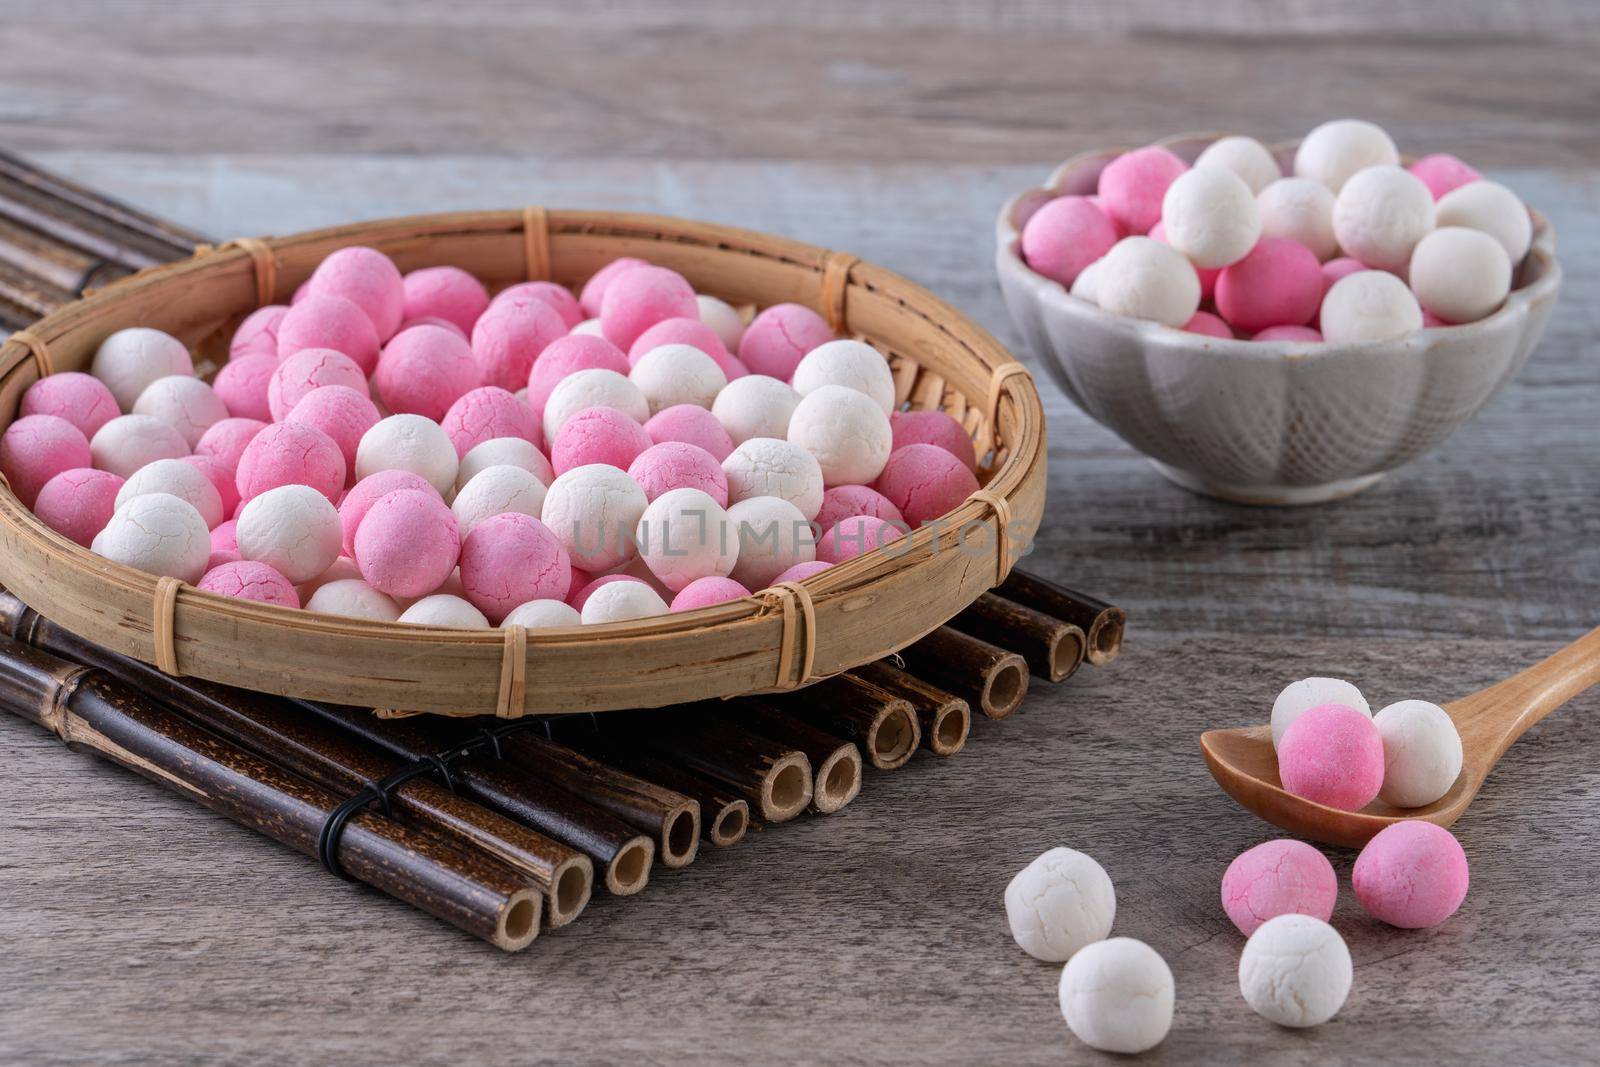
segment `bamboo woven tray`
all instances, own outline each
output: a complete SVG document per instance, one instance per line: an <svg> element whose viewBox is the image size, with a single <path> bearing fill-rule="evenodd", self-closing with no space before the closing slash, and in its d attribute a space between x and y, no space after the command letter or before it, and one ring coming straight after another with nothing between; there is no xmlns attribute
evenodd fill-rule
<svg viewBox="0 0 1600 1067"><path fill-rule="evenodd" d="M283 695L343 703L460 715L581 712L646 707L794 687L897 651L952 617L1000 580L1040 524L1046 483L1045 420L1032 380L1001 345L942 301L891 272L846 255L751 231L659 216L534 209L405 217L199 250L193 259L147 270L55 312L0 347L0 431L14 419L22 393L44 372L86 368L100 340L116 329L142 324L172 332L204 357L224 351L233 326L256 305L283 301L329 252L361 243L387 252L404 272L437 263L461 266L492 286L538 277L575 285L618 256L636 256L678 270L699 290L741 304L805 303L826 314L838 330L869 340L891 360L900 402L949 411L974 434L980 455L993 451L980 477L985 489L949 515L942 534L924 527L888 550L869 552L803 583L698 611L607 625L546 631L462 631L338 618L226 598L110 563L48 530L4 487L0 487L0 581L43 615L96 642L169 671Z"/></svg>

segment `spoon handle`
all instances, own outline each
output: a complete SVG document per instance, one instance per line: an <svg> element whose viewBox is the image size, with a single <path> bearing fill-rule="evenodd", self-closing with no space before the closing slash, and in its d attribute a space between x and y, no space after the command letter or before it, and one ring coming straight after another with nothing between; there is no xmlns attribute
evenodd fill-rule
<svg viewBox="0 0 1600 1067"><path fill-rule="evenodd" d="M1467 748L1483 754L1491 765L1520 735L1557 708L1600 681L1600 628L1595 629L1543 660L1513 676L1450 705L1449 710Z"/></svg>

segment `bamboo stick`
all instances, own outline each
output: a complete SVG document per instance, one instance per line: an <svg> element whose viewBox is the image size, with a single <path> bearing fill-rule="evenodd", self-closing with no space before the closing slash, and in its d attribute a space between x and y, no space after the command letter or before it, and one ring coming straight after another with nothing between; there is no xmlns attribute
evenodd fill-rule
<svg viewBox="0 0 1600 1067"><path fill-rule="evenodd" d="M699 804L701 812L701 836L715 846L721 848L729 847L743 838L749 826L750 808L748 802L713 780L703 777L670 762L659 754L650 752L626 740L590 732L580 732L569 727L563 735L562 742L608 766L623 770L693 799ZM569 718L568 723L576 724L577 720Z"/></svg>
<svg viewBox="0 0 1600 1067"><path fill-rule="evenodd" d="M315 857L322 826L344 798L289 773L189 723L100 670L71 663L5 637L0 637L0 707L55 733L71 748L96 753L304 854ZM337 844L336 860L348 875L511 952L525 947L538 935L542 896L532 882L489 855L460 853L434 837L369 811L351 818Z"/></svg>
<svg viewBox="0 0 1600 1067"><path fill-rule="evenodd" d="M876 661L850 672L882 687L909 702L918 716L923 747L941 757L952 756L964 747L970 730L971 716L970 707L966 701L932 684L898 669L886 661Z"/></svg>
<svg viewBox="0 0 1600 1067"><path fill-rule="evenodd" d="M860 746L868 761L879 770L893 770L908 762L920 743L921 727L909 702L866 680L851 674L843 674L819 682L800 691L767 698L773 706L830 733L853 741Z"/></svg>
<svg viewBox="0 0 1600 1067"><path fill-rule="evenodd" d="M729 708L720 721L794 747L805 753L814 768L811 810L821 814L831 814L841 809L858 796L862 779L862 757L855 743L830 734L759 699L753 699Z"/></svg>
<svg viewBox="0 0 1600 1067"><path fill-rule="evenodd" d="M1080 627L1087 636L1086 658L1091 665L1103 665L1112 661L1119 654L1125 631L1126 614L1123 610L1091 596L1077 592L1043 578L1014 569L998 591L1001 596Z"/></svg>
<svg viewBox="0 0 1600 1067"><path fill-rule="evenodd" d="M452 778L466 795L588 855L607 890L621 897L639 892L647 884L656 849L651 838L559 787L504 766L492 758L473 755L456 761L451 767ZM438 754L440 747L417 720L379 720L367 709L292 700L293 705L343 729L359 739L407 762Z"/></svg>
<svg viewBox="0 0 1600 1067"><path fill-rule="evenodd" d="M971 606L949 621L951 627L1023 656L1033 674L1059 683L1074 674L1084 660L1087 643L1085 632L1078 626L993 593L984 593Z"/></svg>
<svg viewBox="0 0 1600 1067"><path fill-rule="evenodd" d="M1028 671L1023 657L945 626L935 630L900 653L908 671L964 698L990 719L1003 719L1019 707L1028 689Z"/></svg>
<svg viewBox="0 0 1600 1067"><path fill-rule="evenodd" d="M0 590L0 628L11 637L51 654L96 668L205 729L335 793L349 795L397 770L400 764L276 698L190 678L175 678L147 665L110 652L41 617L10 594ZM419 777L400 785L391 795L391 806L404 821L494 855L538 884L545 896L544 924L552 929L572 922L588 903L594 877L589 858L496 812L456 795L434 781Z"/></svg>
<svg viewBox="0 0 1600 1067"><path fill-rule="evenodd" d="M813 768L807 755L795 748L724 724L682 713L680 708L667 715L626 714L619 726L637 731L639 744L694 772L718 782L745 798L754 813L767 823L780 823L798 816L811 802L814 791Z"/></svg>

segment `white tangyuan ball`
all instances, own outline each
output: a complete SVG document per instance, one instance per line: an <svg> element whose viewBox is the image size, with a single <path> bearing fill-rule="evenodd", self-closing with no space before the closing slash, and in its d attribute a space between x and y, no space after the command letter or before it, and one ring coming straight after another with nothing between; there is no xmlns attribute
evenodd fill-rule
<svg viewBox="0 0 1600 1067"><path fill-rule="evenodd" d="M816 458L800 445L774 438L752 438L738 445L721 465L728 482L730 503L765 496L782 498L793 503L807 520L815 518L822 506L824 487L823 474Z"/></svg>
<svg viewBox="0 0 1600 1067"><path fill-rule="evenodd" d="M1421 180L1399 165L1380 165L1366 168L1350 177L1336 196L1332 218L1335 237L1345 253L1369 267L1398 273L1404 271L1418 242L1434 228L1436 210L1431 192Z"/></svg>
<svg viewBox="0 0 1600 1067"><path fill-rule="evenodd" d="M880 475L892 451L893 434L888 416L866 395L842 386L824 386L805 396L795 410L789 424L788 440L809 452L817 460L825 486L870 484Z"/></svg>
<svg viewBox="0 0 1600 1067"><path fill-rule="evenodd" d="M1113 884L1105 869L1088 854L1059 846L1040 855L1014 876L1004 891L1005 910L1013 938L1024 951L1038 959L1051 962L1064 962L1085 946L1110 936L1116 908Z"/></svg>
<svg viewBox="0 0 1600 1067"><path fill-rule="evenodd" d="M451 506L457 522L460 537L464 540L480 522L496 515L513 512L540 519L547 488L532 472L518 466L506 464L488 467L481 471L458 492Z"/></svg>
<svg viewBox="0 0 1600 1067"><path fill-rule="evenodd" d="M1254 247L1261 233L1261 220L1254 193L1249 185L1234 172L1220 167L1198 165L1176 177L1163 196L1161 220L1166 242L1200 267L1209 269L1225 267L1240 260Z"/></svg>
<svg viewBox="0 0 1600 1067"><path fill-rule="evenodd" d="M398 604L391 598L360 579L340 579L325 583L317 588L305 605L306 610L325 614L384 622L398 622L401 613Z"/></svg>
<svg viewBox="0 0 1600 1067"><path fill-rule="evenodd" d="M715 398L711 411L736 446L752 438L763 437L783 439L787 437L790 419L801 398L795 390L780 380L766 375L750 374L728 383Z"/></svg>
<svg viewBox="0 0 1600 1067"><path fill-rule="evenodd" d="M628 376L645 397L651 414L676 405L687 404L709 409L720 392L728 383L725 374L711 356L689 344L666 344L646 351L632 367Z"/></svg>
<svg viewBox="0 0 1600 1067"><path fill-rule="evenodd" d="M541 519L567 549L573 565L591 573L601 573L628 561L636 556L635 531L649 502L643 489L622 470L606 464L590 464L573 468L559 475L549 486L544 500Z"/></svg>
<svg viewBox="0 0 1600 1067"><path fill-rule="evenodd" d="M160 459L144 466L127 479L120 488L115 499L115 507L120 508L133 498L154 493L165 493L184 499L196 508L210 530L225 520L221 495L210 478L197 467L178 459Z"/></svg>
<svg viewBox="0 0 1600 1067"><path fill-rule="evenodd" d="M554 479L555 474L548 458L532 442L516 437L501 437L485 441L470 449L460 461L456 481L456 490L460 490L479 473L491 466L506 465L518 466L530 472L547 487Z"/></svg>
<svg viewBox="0 0 1600 1067"><path fill-rule="evenodd" d="M322 493L306 485L284 485L269 490L249 500L240 511L235 532L238 549L242 558L269 564L292 583L299 584L321 576L341 554L343 532L337 511Z"/></svg>
<svg viewBox="0 0 1600 1067"><path fill-rule="evenodd" d="M1059 985L1059 1005L1071 1032L1091 1048L1116 1053L1140 1053L1158 1045L1170 1030L1175 1002L1175 986L1170 968L1153 948L1136 939L1120 937L1094 942L1072 957L1063 969Z"/></svg>
<svg viewBox="0 0 1600 1067"><path fill-rule="evenodd" d="M597 588L589 595L580 614L583 624L591 624L626 621L666 614L669 610L666 602L651 586L639 581L614 581Z"/></svg>
<svg viewBox="0 0 1600 1067"><path fill-rule="evenodd" d="M1385 767L1380 799L1396 807L1407 808L1426 806L1442 798L1454 784L1463 767L1463 749L1458 730L1447 712L1437 705L1422 700L1403 700L1383 708L1374 718L1383 742Z"/></svg>
<svg viewBox="0 0 1600 1067"><path fill-rule="evenodd" d="M579 625L582 621L579 611L561 600L541 599L527 602L513 609L502 621L501 628L518 625L531 629L553 628Z"/></svg>
<svg viewBox="0 0 1600 1067"><path fill-rule="evenodd" d="M1354 684L1340 679L1312 676L1293 682L1280 691L1274 702L1270 719L1273 744L1276 748L1289 725L1307 710L1323 704L1335 703L1351 707L1370 717L1371 711L1369 703Z"/></svg>
<svg viewBox="0 0 1600 1067"><path fill-rule="evenodd" d="M1411 257L1408 279L1421 307L1448 323L1457 324L1476 321L1496 311L1504 302L1510 290L1513 266L1504 248L1492 235L1463 227L1450 226L1434 230L1419 242Z"/></svg>
<svg viewBox="0 0 1600 1067"><path fill-rule="evenodd" d="M591 368L575 372L562 379L551 392L543 414L543 424L546 446L552 445L559 430L572 415L589 408L604 407L618 410L642 425L651 415L649 402L637 384L618 372L603 368Z"/></svg>
<svg viewBox="0 0 1600 1067"><path fill-rule="evenodd" d="M1200 281L1194 265L1182 253L1162 242L1143 236L1132 236L1119 241L1102 259L1093 286L1096 303L1104 310L1138 319L1154 321L1176 328L1186 325L1198 309L1201 297Z"/></svg>
<svg viewBox="0 0 1600 1067"><path fill-rule="evenodd" d="M757 496L734 503L726 511L739 541L738 558L729 576L753 592L767 588L777 576L797 564L814 561L816 557L815 533L809 519L789 501L777 497Z"/></svg>
<svg viewBox="0 0 1600 1067"><path fill-rule="evenodd" d="M1268 920L1252 933L1241 955L1239 966L1240 991L1250 1007L1264 1018L1279 1025L1298 1028L1316 1026L1332 1018L1344 1004L1352 984L1353 972L1351 957L1343 938L1328 923L1307 914L1282 914Z"/></svg>
<svg viewBox="0 0 1600 1067"><path fill-rule="evenodd" d="M736 353L746 327L737 310L726 302L713 296L701 294L696 297L700 321L711 328L716 334L730 353Z"/></svg>
<svg viewBox="0 0 1600 1067"><path fill-rule="evenodd" d="M162 420L150 415L129 414L111 418L96 432L90 442L91 458L95 468L127 478L146 465L161 459L178 459L190 454L190 450L181 434Z"/></svg>
<svg viewBox="0 0 1600 1067"><path fill-rule="evenodd" d="M1332 343L1355 343L1393 339L1421 329L1423 321L1420 305L1406 283L1393 274L1377 270L1367 270L1347 275L1332 286L1324 297L1320 315L1320 326L1325 341Z"/></svg>
<svg viewBox="0 0 1600 1067"><path fill-rule="evenodd" d="M169 375L153 382L145 388L133 405L133 413L148 415L161 419L176 429L184 438L190 449L194 448L205 431L215 423L230 416L227 408L209 384L196 377L185 375Z"/></svg>
<svg viewBox="0 0 1600 1067"><path fill-rule="evenodd" d="M490 629L487 618L473 605L461 597L445 593L436 593L418 599L405 609L398 618L399 622L439 627L467 629Z"/></svg>
<svg viewBox="0 0 1600 1067"><path fill-rule="evenodd" d="M1496 238L1505 249L1513 265L1519 265L1530 247L1532 236L1532 220L1526 207L1510 189L1495 182L1480 179L1459 187L1448 193L1437 202L1437 225L1442 226L1459 226L1482 231Z"/></svg>
<svg viewBox="0 0 1600 1067"><path fill-rule="evenodd" d="M1281 168L1270 150L1258 140L1245 136L1229 136L1218 139L1201 152L1192 165L1196 168L1216 166L1231 171L1242 179L1254 193L1258 193L1268 185L1282 177Z"/></svg>
<svg viewBox="0 0 1600 1067"><path fill-rule="evenodd" d="M442 494L448 493L454 485L459 467L457 453L448 436L438 424L423 416L414 414L396 414L380 420L362 436L356 451L356 480L384 470L395 469L410 471L425 479Z"/></svg>
<svg viewBox="0 0 1600 1067"><path fill-rule="evenodd" d="M1263 237L1284 238L1294 240L1308 248L1323 262L1333 258L1340 249L1334 232L1332 218L1335 196L1327 186L1307 178L1290 177L1276 180L1257 194L1257 203L1261 218Z"/></svg>
<svg viewBox="0 0 1600 1067"><path fill-rule="evenodd" d="M1337 193L1351 176L1365 168L1376 165L1398 165L1400 161L1398 150L1388 133L1373 123L1355 119L1344 119L1326 122L1313 130L1301 141L1294 159L1294 175L1318 181Z"/></svg>
<svg viewBox="0 0 1600 1067"><path fill-rule="evenodd" d="M1070 289L1070 295L1094 305L1098 306L1098 280L1104 269L1105 257L1102 257L1085 267L1074 281Z"/></svg>
<svg viewBox="0 0 1600 1067"><path fill-rule="evenodd" d="M157 576L173 577L190 584L198 581L205 572L211 553L209 530L199 511L187 501L167 493L152 493L135 497L116 509L108 524L94 539L93 550L105 558Z"/></svg>
<svg viewBox="0 0 1600 1067"><path fill-rule="evenodd" d="M843 339L824 343L808 352L796 367L791 379L791 385L802 397L825 385L842 385L862 392L872 398L887 415L894 410L895 402L895 384L887 360L873 347L861 341Z"/></svg>
<svg viewBox="0 0 1600 1067"><path fill-rule="evenodd" d="M640 557L652 575L669 590L676 593L695 580L707 577L726 577L732 570L738 557L739 537L726 512L710 495L699 489L684 487L664 492L647 506L635 530Z"/></svg>
<svg viewBox="0 0 1600 1067"><path fill-rule="evenodd" d="M577 335L604 336L599 318L592 318L581 321L569 331L569 335Z"/></svg>
<svg viewBox="0 0 1600 1067"><path fill-rule="evenodd" d="M145 327L131 327L114 332L100 344L91 362L90 373L108 387L122 411L129 412L143 391L158 379L173 375L194 376L192 357L181 341L159 330Z"/></svg>

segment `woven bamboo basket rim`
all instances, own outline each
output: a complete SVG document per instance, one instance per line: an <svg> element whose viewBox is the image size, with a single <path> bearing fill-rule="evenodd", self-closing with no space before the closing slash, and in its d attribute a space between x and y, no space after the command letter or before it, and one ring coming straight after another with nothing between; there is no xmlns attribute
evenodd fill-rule
<svg viewBox="0 0 1600 1067"><path fill-rule="evenodd" d="M282 695L376 707L457 715L583 712L657 706L794 687L888 654L933 630L999 580L1032 538L1042 515L1046 475L1044 415L1033 380L997 341L943 301L890 271L847 255L755 231L655 215L533 208L400 217L199 249L191 260L151 268L60 309L0 346L0 430L13 421L23 392L45 372L86 368L99 341L118 328L147 324L173 333L197 351L197 363L226 344L232 325L260 303L284 300L331 250L365 244L389 254L403 271L452 262L495 286L540 276L574 286L616 257L634 255L680 271L697 287L737 304L803 303L825 313L841 332L867 339L890 359L900 403L947 409L972 432L985 462L981 491L947 516L941 530L925 528L793 586L700 610L620 623L551 630L458 630L341 618L224 597L110 562L49 530L0 484L0 580L37 611L82 635L163 669Z"/></svg>

